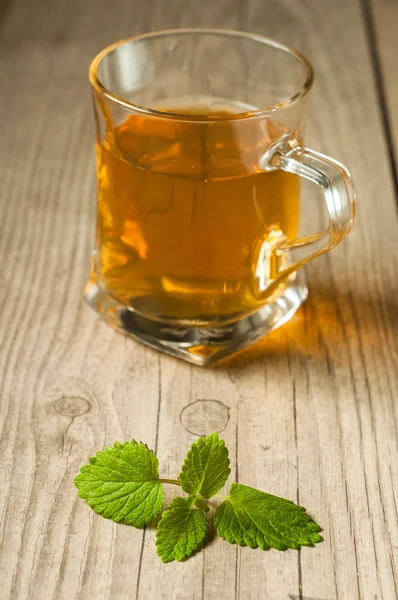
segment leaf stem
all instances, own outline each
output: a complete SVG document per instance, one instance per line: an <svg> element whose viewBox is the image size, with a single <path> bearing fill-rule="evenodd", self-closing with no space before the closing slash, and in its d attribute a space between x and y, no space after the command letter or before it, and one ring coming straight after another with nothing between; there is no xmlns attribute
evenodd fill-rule
<svg viewBox="0 0 398 600"><path fill-rule="evenodd" d="M172 484L180 486L181 485L179 480L163 478L161 478L160 477L159 482L164 483Z"/></svg>

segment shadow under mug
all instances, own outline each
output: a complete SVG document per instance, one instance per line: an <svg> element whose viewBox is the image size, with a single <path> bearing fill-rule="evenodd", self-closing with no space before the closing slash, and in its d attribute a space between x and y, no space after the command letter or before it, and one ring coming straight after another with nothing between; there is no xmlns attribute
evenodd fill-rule
<svg viewBox="0 0 398 600"><path fill-rule="evenodd" d="M355 211L354 192L348 170L336 161L304 147L302 137L308 96L314 78L310 63L297 52L272 40L250 34L223 30L183 29L146 34L121 41L103 50L92 62L89 75L93 93L96 124L98 192L96 244L90 278L85 291L85 299L110 324L155 348L202 366L212 363L248 345L289 320L308 295L302 265L339 244L352 227ZM329 215L327 230L299 238L300 176L321 186Z"/></svg>

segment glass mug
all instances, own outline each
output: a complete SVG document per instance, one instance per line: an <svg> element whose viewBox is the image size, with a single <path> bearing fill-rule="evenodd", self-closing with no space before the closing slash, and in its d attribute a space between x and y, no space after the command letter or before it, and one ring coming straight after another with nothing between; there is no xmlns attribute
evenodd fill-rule
<svg viewBox="0 0 398 600"><path fill-rule="evenodd" d="M342 164L302 146L302 136L308 96L314 78L310 63L297 52L272 40L250 34L223 30L183 29L151 33L123 40L103 50L91 64L89 76L93 92L96 126L98 193L96 244L90 278L85 290L86 301L111 324L154 348L203 366L238 351L287 321L304 301L308 293L301 266L337 245L349 232L354 219L355 201L350 175ZM325 231L299 238L300 176L313 181L323 189L330 223Z"/></svg>

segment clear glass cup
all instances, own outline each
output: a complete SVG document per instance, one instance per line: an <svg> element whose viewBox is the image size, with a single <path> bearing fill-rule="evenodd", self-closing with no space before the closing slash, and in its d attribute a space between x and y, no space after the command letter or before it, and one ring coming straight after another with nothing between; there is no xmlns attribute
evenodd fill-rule
<svg viewBox="0 0 398 600"><path fill-rule="evenodd" d="M272 40L250 34L223 30L187 29L152 33L121 41L103 50L91 64L89 76L93 92L96 127L98 191L97 232L91 275L84 294L89 304L112 325L151 346L199 365L210 364L248 345L289 320L308 295L302 265L339 244L352 227L355 209L354 192L348 170L336 161L304 147L302 137L308 97L314 74L308 61L297 52ZM329 215L327 230L304 237L299 237L300 196L300 176L321 186Z"/></svg>

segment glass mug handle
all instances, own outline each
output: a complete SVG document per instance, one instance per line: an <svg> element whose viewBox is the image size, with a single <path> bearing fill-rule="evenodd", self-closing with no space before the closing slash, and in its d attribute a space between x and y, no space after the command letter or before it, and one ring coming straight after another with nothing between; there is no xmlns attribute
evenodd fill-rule
<svg viewBox="0 0 398 600"><path fill-rule="evenodd" d="M322 188L329 216L329 225L325 231L289 241L278 227L273 236L272 231L261 249L256 275L260 280L260 289L264 290L268 285L281 277L287 276L318 256L337 246L351 230L355 215L355 194L350 174L346 168L339 162L313 150L296 145L285 140L270 148L263 158L261 168L266 171L281 170L298 175L315 183ZM304 254L299 260L291 261L287 258L292 250L301 248ZM264 279L268 280L267 284Z"/></svg>

